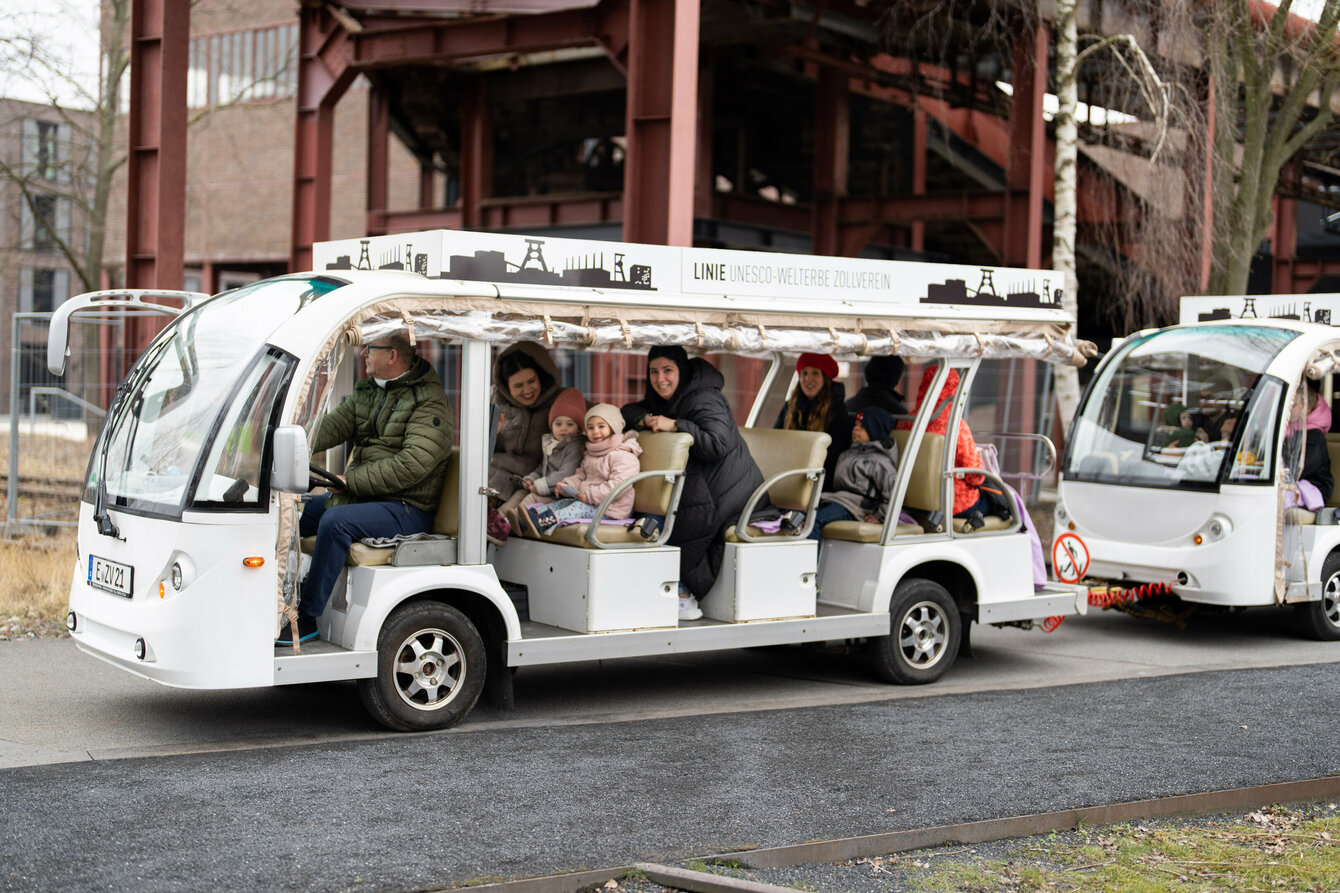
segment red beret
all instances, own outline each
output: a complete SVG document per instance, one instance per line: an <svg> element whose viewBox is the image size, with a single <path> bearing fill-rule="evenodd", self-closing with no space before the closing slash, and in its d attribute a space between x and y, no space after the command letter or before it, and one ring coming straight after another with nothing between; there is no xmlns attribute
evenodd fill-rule
<svg viewBox="0 0 1340 893"><path fill-rule="evenodd" d="M830 380L835 380L839 374L839 368L837 363L831 356L813 353L802 353L798 359L796 367L797 374L805 367L813 367L818 369Z"/></svg>

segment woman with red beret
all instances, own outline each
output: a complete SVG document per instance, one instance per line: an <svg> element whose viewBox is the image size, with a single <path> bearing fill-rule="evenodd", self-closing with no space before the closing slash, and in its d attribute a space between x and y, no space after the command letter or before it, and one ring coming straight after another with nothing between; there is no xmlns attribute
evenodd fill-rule
<svg viewBox="0 0 1340 893"><path fill-rule="evenodd" d="M832 440L828 448L825 464L824 490L832 490L837 457L851 445L852 422L845 408L845 387L837 379L839 371L837 362L830 356L812 353L800 354L796 365L798 384L781 410L774 427L782 429L828 432Z"/></svg>

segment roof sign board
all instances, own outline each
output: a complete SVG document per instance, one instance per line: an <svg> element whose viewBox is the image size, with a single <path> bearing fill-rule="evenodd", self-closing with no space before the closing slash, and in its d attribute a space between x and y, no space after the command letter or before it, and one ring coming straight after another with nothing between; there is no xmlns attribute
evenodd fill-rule
<svg viewBox="0 0 1340 893"><path fill-rule="evenodd" d="M509 284L567 289L592 287L608 294L623 292L639 302L711 304L710 298L750 296L838 304L875 302L896 307L898 315L949 318L982 318L1036 322L1070 322L1062 309L1063 276L1053 271L665 246L445 230L316 243L312 251L316 271L393 269L413 271L427 277L496 283L504 292Z"/></svg>
<svg viewBox="0 0 1340 893"><path fill-rule="evenodd" d="M1286 295L1211 296L1189 296L1181 298L1179 323L1184 325L1212 321L1227 320L1284 319L1340 326L1340 294L1292 294Z"/></svg>

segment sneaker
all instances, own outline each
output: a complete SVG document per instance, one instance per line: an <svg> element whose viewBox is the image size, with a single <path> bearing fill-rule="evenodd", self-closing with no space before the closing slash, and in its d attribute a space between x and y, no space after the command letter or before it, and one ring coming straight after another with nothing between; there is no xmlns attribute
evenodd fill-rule
<svg viewBox="0 0 1340 893"><path fill-rule="evenodd" d="M701 619L703 614L698 604L696 597L689 595L681 595L679 599L678 614L678 619L682 621L689 621Z"/></svg>
<svg viewBox="0 0 1340 893"><path fill-rule="evenodd" d="M316 620L300 614L297 621L298 641L305 642L317 638L319 634ZM292 624L285 622L281 631L275 641L275 645L293 645Z"/></svg>
<svg viewBox="0 0 1340 893"><path fill-rule="evenodd" d="M486 527L486 535L488 540L496 545L501 546L505 544L510 533L510 524L500 511L494 510L488 512Z"/></svg>
<svg viewBox="0 0 1340 893"><path fill-rule="evenodd" d="M557 526L558 520L551 508L542 505L528 506L525 510L523 524L527 524L534 534L538 536L547 535Z"/></svg>

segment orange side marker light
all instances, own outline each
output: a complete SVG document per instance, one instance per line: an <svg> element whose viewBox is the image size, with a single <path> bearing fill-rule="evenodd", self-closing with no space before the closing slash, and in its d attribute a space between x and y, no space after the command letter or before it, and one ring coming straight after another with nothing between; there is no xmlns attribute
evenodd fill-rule
<svg viewBox="0 0 1340 893"><path fill-rule="evenodd" d="M257 568L262 566L265 561L263 557L255 556L243 558L243 565L250 568Z"/></svg>

